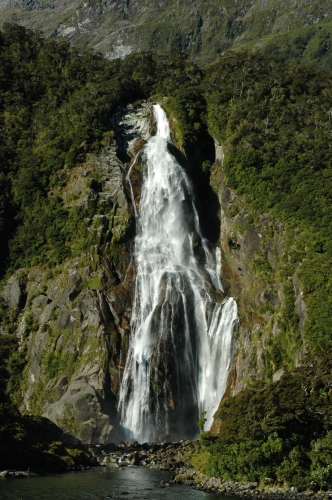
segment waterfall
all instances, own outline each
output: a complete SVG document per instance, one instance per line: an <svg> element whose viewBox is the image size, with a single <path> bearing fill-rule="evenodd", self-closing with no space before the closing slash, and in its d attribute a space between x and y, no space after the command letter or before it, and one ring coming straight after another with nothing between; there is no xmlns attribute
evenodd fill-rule
<svg viewBox="0 0 332 500"><path fill-rule="evenodd" d="M149 139L145 147L147 162L144 172L134 251L137 272L129 348L119 395L119 409L121 424L128 439L133 438L141 442L196 438L198 431L197 424L201 410L207 410L207 427L211 425L214 413L225 390L232 357L232 334L237 321L237 306L232 298L224 299L220 277L221 257L219 249L214 251L208 241L202 237L191 183L184 170L169 151L171 142L170 130L165 111L158 105L154 105L154 114L157 126L157 135Z"/></svg>

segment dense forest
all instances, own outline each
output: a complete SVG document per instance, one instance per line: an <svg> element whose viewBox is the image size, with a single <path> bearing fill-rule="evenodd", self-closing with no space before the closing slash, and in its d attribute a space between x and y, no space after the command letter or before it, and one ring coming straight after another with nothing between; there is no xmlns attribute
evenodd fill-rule
<svg viewBox="0 0 332 500"><path fill-rule="evenodd" d="M332 250L331 204L332 180L331 149L332 115L330 98L332 90L332 74L299 65L288 65L271 57L243 52L227 54L211 65L200 69L185 55L161 56L151 53L131 54L123 60L106 61L101 55L86 51L80 53L66 42L46 41L41 35L9 23L0 33L0 234L1 242L0 269L2 284L18 268L40 265L51 268L80 253L91 236L84 221L98 209L94 206L68 209L56 192L62 181L61 172L84 162L87 153L98 153L113 134L110 118L129 104L136 106L145 99L157 100L166 96L165 108L175 119L173 129L177 146L186 152L193 165L193 179L205 190L201 208L207 219L215 209L215 197L208 184L217 192L220 173L214 164L210 134L222 143L225 153L223 172L230 187L244 199L251 212L251 225L264 213L269 213L285 225L287 245L283 265L284 281L298 267L307 311L307 320L301 335L294 307L294 293L289 285L282 320L286 334L275 341L271 355L276 370L288 357L288 337L304 338L307 356L303 367L295 368L289 363L289 374L273 385L268 374L265 385L261 382L222 403L216 414L224 422L216 439L203 432L201 439L206 452L196 458L202 470L225 479L262 481L266 476L279 483L306 484L313 480L319 487L332 483L331 372L331 321L332 300L330 295ZM25 363L25 351L17 351L17 318L1 301L0 320L5 335L0 335L1 375L0 431L2 438L7 430L16 444L25 439L20 416L10 398ZM8 421L8 411L17 419L16 431ZM213 236L215 228L206 224L206 233Z"/></svg>

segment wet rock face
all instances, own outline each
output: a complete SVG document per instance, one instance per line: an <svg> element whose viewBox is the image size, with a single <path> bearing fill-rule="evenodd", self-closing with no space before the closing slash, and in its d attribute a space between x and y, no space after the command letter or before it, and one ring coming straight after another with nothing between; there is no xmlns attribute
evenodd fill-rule
<svg viewBox="0 0 332 500"><path fill-rule="evenodd" d="M86 241L80 242L81 251L55 269L48 269L47 265L18 270L7 282L0 293L9 313L17 317L17 335L20 340L20 348L27 351L27 361L22 376L20 394L15 395L23 412L44 416L53 421L68 434L88 443L118 441L123 437L118 427L117 406L117 397L128 345L135 273L132 262L130 252L135 225L132 201L128 194L128 184L125 177L135 152L143 146L150 130L149 113L150 107L146 104L137 113L134 109L122 110L124 119L118 118L115 127L116 134L119 138L118 144L111 137L100 156L89 155L85 163L70 170L65 169L59 173L61 187L55 189L49 196L59 196L68 210L88 209L95 215L80 222L87 226ZM129 161L128 166L118 159L122 155L128 155ZM6 326L1 326L1 333L6 333Z"/></svg>

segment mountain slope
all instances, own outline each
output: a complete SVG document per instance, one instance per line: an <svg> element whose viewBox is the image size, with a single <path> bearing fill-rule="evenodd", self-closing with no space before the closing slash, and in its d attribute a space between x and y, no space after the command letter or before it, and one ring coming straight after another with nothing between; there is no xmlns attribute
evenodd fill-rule
<svg viewBox="0 0 332 500"><path fill-rule="evenodd" d="M213 61L218 55L231 48L250 46L262 51L267 43L269 51L276 36L276 43L280 42L279 35L287 35L300 28L312 28L309 39L302 38L302 42L294 41L295 48L302 43L306 47L312 37L312 29L316 30L314 38L325 45L330 52L329 33L318 32L321 23L324 32L324 22L332 19L332 7L328 0L313 1L297 0L291 4L284 0L261 1L257 0L194 0L177 2L173 0L166 0L156 3L134 0L89 0L85 2L69 0L52 0L36 1L17 0L13 2L2 2L0 9L2 21L16 22L27 27L41 30L49 37L65 37L82 48L89 47L102 52L110 58L121 57L129 53L144 50L152 50L163 54L183 51L201 63ZM309 59L310 63L317 64L317 57L313 54Z"/></svg>

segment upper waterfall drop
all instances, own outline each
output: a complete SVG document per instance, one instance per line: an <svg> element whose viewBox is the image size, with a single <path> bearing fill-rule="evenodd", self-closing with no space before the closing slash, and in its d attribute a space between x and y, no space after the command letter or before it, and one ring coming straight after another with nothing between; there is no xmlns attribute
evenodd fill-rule
<svg viewBox="0 0 332 500"><path fill-rule="evenodd" d="M144 442L196 437L198 432L197 422L201 411L206 410L207 426L211 425L214 413L226 388L229 369L232 361L232 336L234 327L237 322L237 306L232 298L223 300L220 272L221 262L219 249L215 252L210 250L210 244L202 237L191 183L183 168L169 151L168 145L171 141L169 124L165 113L160 105L154 105L153 110L157 126L157 135L149 139L145 147L147 163L144 173L134 252L137 271L129 348L119 396L119 410L123 428L128 437Z"/></svg>
<svg viewBox="0 0 332 500"><path fill-rule="evenodd" d="M171 139L170 128L166 115L164 111L161 107L160 105L156 105L155 107L154 105L154 115L156 120L157 128L157 132L156 136L158 137L158 136L168 141L172 140Z"/></svg>

